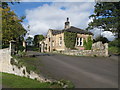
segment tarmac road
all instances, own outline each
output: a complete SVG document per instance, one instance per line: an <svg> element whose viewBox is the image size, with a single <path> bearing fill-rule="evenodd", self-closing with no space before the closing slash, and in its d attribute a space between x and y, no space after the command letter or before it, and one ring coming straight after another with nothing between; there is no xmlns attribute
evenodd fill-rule
<svg viewBox="0 0 120 90"><path fill-rule="evenodd" d="M32 52L30 53L34 53L34 55L38 54L37 58L39 58L42 65L40 69L41 72L48 77L51 77L58 80L62 79L69 80L73 82L76 88L118 88L118 58L116 57L85 57L81 56L79 57L75 56L71 56L52 54L40 55L39 57L38 53Z"/></svg>

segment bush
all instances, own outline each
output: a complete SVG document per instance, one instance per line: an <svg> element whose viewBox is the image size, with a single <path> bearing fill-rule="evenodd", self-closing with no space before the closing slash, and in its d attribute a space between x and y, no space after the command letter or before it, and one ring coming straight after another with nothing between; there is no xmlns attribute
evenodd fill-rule
<svg viewBox="0 0 120 90"><path fill-rule="evenodd" d="M21 46L23 45L18 45L20 46L17 46L17 50L23 52L21 51L25 50L25 47Z"/></svg>
<svg viewBox="0 0 120 90"><path fill-rule="evenodd" d="M120 47L120 39L116 39L116 40L109 42L109 47L113 47L112 46L116 47Z"/></svg>
<svg viewBox="0 0 120 90"><path fill-rule="evenodd" d="M116 47L112 46L114 47L109 47L109 49L108 49L110 53L115 54L120 54L120 48Z"/></svg>
<svg viewBox="0 0 120 90"><path fill-rule="evenodd" d="M24 52L19 50L18 52L18 56L21 57L25 56L27 54Z"/></svg>
<svg viewBox="0 0 120 90"><path fill-rule="evenodd" d="M116 39L113 41L109 42L109 52L113 54L120 54L120 39Z"/></svg>
<svg viewBox="0 0 120 90"><path fill-rule="evenodd" d="M91 50L93 41L90 36L87 38L87 42L85 39L84 42L84 46L86 50Z"/></svg>

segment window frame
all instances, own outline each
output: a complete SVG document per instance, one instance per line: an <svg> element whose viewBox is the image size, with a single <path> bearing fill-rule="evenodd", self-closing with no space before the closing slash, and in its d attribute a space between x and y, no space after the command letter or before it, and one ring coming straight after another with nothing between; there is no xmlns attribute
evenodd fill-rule
<svg viewBox="0 0 120 90"><path fill-rule="evenodd" d="M76 40L76 45L79 46L83 46L83 37L77 37Z"/></svg>
<svg viewBox="0 0 120 90"><path fill-rule="evenodd" d="M62 37L59 37L59 46L62 46Z"/></svg>

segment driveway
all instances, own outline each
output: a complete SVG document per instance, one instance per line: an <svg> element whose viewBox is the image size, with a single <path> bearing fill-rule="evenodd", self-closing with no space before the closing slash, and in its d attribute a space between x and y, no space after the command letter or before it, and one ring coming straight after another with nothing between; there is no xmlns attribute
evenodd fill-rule
<svg viewBox="0 0 120 90"><path fill-rule="evenodd" d="M32 53L38 56L36 57L39 58L42 65L40 70L42 74L50 78L56 79L58 80L62 79L69 80L73 82L76 88L118 88L118 58L116 57L84 57L70 56L53 54L49 54L43 55L38 53L32 52L30 53Z"/></svg>

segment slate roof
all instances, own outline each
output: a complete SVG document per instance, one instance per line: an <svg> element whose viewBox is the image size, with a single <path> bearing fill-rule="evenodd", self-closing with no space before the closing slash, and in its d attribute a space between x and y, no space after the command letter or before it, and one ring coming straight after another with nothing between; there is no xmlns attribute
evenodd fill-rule
<svg viewBox="0 0 120 90"><path fill-rule="evenodd" d="M71 28L60 30L55 30L51 29L53 35L59 34L66 31L69 32L78 33L82 34L86 34L93 35L93 33L86 31L88 30L83 30L75 27L73 26L69 27Z"/></svg>
<svg viewBox="0 0 120 90"><path fill-rule="evenodd" d="M63 30L51 30L53 35L59 34L63 32Z"/></svg>
<svg viewBox="0 0 120 90"><path fill-rule="evenodd" d="M73 26L71 26L71 27L63 31L66 31L76 33L84 34L88 34L93 35L93 33L89 32L90 31L80 29Z"/></svg>

